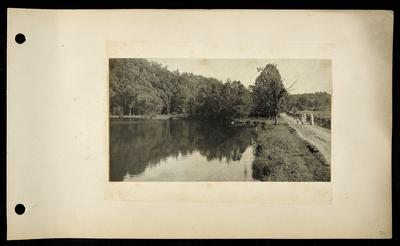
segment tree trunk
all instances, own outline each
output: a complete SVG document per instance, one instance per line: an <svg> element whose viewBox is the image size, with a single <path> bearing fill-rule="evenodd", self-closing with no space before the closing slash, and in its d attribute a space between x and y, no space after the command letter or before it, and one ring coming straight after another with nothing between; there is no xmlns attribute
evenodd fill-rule
<svg viewBox="0 0 400 246"><path fill-rule="evenodd" d="M279 111L276 109L274 111L274 122L275 126L276 126L278 122L277 123L277 119Z"/></svg>
<svg viewBox="0 0 400 246"><path fill-rule="evenodd" d="M171 113L169 112L170 110L169 105L169 101L166 106L166 114L167 114Z"/></svg>

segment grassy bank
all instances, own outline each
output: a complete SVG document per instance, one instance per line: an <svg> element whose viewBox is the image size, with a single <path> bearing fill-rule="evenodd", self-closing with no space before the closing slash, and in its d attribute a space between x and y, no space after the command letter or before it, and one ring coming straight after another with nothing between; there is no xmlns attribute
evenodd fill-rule
<svg viewBox="0 0 400 246"><path fill-rule="evenodd" d="M330 181L330 167L325 163L324 159L316 148L298 136L295 130L291 129L287 124L282 122L276 126L272 125L272 122L268 122L261 127L257 127L255 137L255 159L252 165L253 173L254 178L265 181Z"/></svg>

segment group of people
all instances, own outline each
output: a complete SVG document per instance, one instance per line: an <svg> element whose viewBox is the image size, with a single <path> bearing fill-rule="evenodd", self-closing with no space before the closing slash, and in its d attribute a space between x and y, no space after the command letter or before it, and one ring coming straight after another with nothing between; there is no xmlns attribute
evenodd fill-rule
<svg viewBox="0 0 400 246"><path fill-rule="evenodd" d="M307 115L304 113L300 115L298 115L297 120L297 125L306 124L307 124ZM310 113L309 118L309 123L310 125L314 125L314 118L313 113Z"/></svg>

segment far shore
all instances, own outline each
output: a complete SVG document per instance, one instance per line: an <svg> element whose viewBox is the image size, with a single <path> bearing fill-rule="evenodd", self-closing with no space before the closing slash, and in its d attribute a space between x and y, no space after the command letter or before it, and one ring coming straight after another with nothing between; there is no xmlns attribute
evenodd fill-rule
<svg viewBox="0 0 400 246"><path fill-rule="evenodd" d="M128 119L126 120L133 119L155 119L159 120L166 119L177 119L188 118L192 115L188 114L155 114L153 115L110 115L110 119ZM238 125L255 125L264 122L270 119L263 117L243 117L241 118L236 118L229 121L233 124Z"/></svg>
<svg viewBox="0 0 400 246"><path fill-rule="evenodd" d="M113 119L175 119L186 118L190 116L189 114L158 114L154 115L110 115L110 118Z"/></svg>

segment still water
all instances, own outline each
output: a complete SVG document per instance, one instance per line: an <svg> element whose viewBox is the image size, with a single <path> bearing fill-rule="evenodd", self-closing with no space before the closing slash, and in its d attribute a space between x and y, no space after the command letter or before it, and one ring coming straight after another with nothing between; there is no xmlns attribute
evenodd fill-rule
<svg viewBox="0 0 400 246"><path fill-rule="evenodd" d="M121 120L111 119L110 124L110 181L253 181L251 165L254 159L253 152L253 129L246 127L212 125L183 119L177 120L161 120L147 119Z"/></svg>

